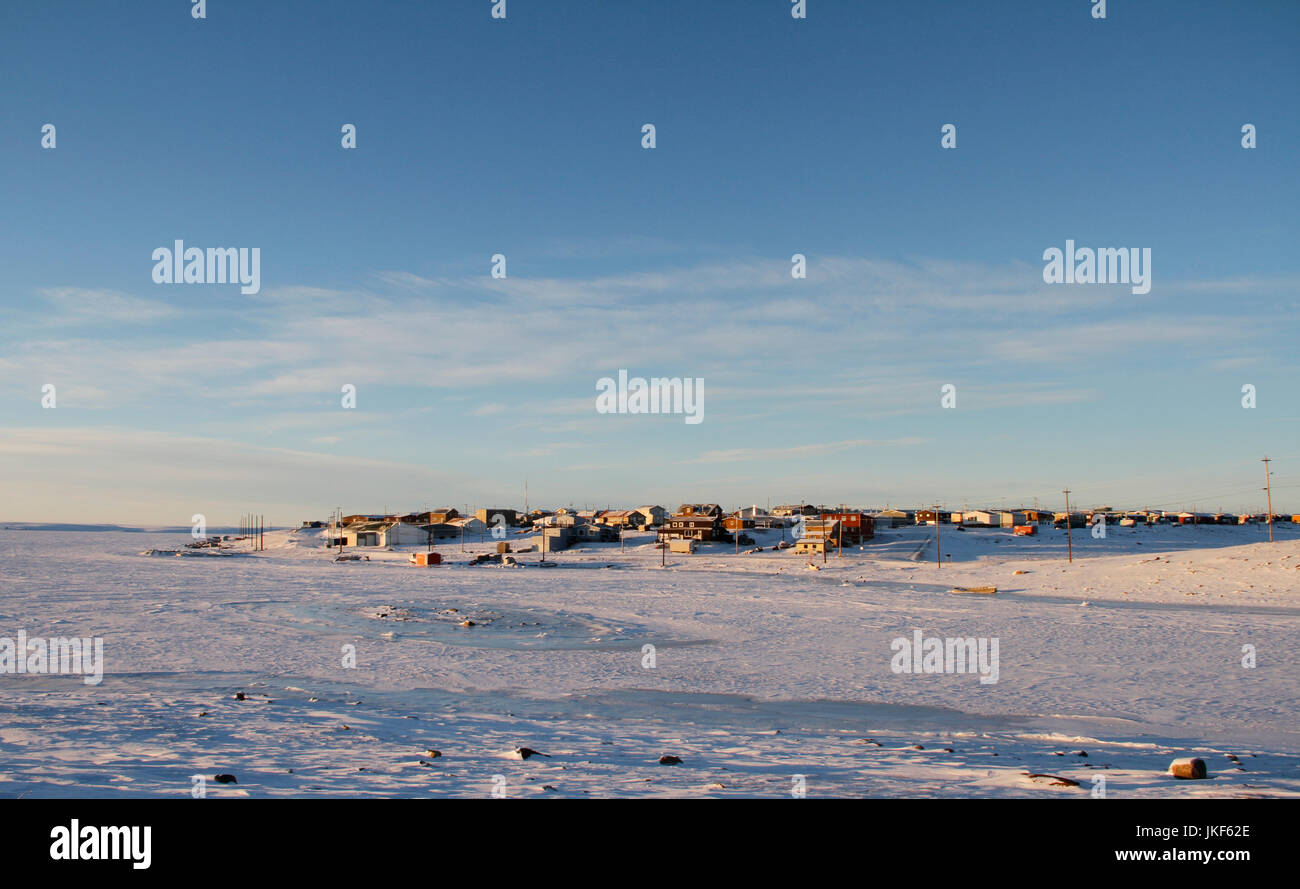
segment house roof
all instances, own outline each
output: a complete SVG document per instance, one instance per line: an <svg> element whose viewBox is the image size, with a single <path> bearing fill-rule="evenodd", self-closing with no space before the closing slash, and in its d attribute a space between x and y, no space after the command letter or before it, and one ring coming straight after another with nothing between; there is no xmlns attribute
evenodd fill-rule
<svg viewBox="0 0 1300 889"><path fill-rule="evenodd" d="M720 505L715 503L682 503L678 509L677 514L681 514L685 512L689 509L694 513L698 514L705 513L711 513L722 514L723 511Z"/></svg>
<svg viewBox="0 0 1300 889"><path fill-rule="evenodd" d="M375 521L353 524L345 527L345 531L359 532L364 533L378 531L385 531L390 530L399 525L403 525L410 528L425 530L430 527L429 525L415 524L393 520L385 520L381 521Z"/></svg>

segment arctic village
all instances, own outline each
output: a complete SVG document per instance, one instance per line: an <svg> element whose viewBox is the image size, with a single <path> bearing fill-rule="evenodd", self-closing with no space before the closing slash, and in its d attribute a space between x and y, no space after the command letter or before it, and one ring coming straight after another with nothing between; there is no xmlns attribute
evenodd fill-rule
<svg viewBox="0 0 1300 889"><path fill-rule="evenodd" d="M1300 605L1300 515L1115 509L868 509L806 504L735 508L688 503L605 509L454 508L335 514L275 527L251 512L227 531L7 524L0 532L17 608L33 615L30 635L56 637L91 628L102 645L102 681L55 675L21 676L0 732L6 750L0 793L54 796L191 795L198 777L207 796L767 796L1300 797L1300 740L1291 716L1300 702L1290 663ZM106 572L112 587L86 581Z"/></svg>

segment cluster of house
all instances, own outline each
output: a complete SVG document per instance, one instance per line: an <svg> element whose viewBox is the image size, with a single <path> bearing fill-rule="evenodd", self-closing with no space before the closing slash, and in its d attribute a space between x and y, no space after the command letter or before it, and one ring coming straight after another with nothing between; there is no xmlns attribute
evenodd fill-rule
<svg viewBox="0 0 1300 889"><path fill-rule="evenodd" d="M530 515L531 527L538 533L531 541L532 545L544 553L557 551L581 542L595 542L618 541L624 529L646 529L655 519L656 515L662 520L663 508L647 506L632 510L572 510L561 508L552 513L544 510L538 510Z"/></svg>
<svg viewBox="0 0 1300 889"><path fill-rule="evenodd" d="M1091 510L1063 512L1034 509L1011 509L948 511L927 509L910 512L893 511L899 519L898 524L916 523L921 524L951 524L969 527L1010 527L1051 523L1059 527L1085 527L1104 521L1108 524L1129 527L1140 525L1173 524L1205 524L1228 525L1263 523L1269 522L1268 514L1249 514L1177 512L1154 510L1125 511L1103 506ZM1300 522L1300 515L1274 514L1274 522Z"/></svg>
<svg viewBox="0 0 1300 889"><path fill-rule="evenodd" d="M762 511L756 505L725 514L718 504L682 504L678 511L667 519L659 531L660 540L734 540L738 534L744 542L746 530L792 528L792 542L798 553L824 552L831 548L861 544L874 536L875 518L860 510L834 509L806 504L778 506L769 512Z"/></svg>
<svg viewBox="0 0 1300 889"><path fill-rule="evenodd" d="M952 524L966 527L1007 528L1052 523L1059 527L1085 527L1104 519L1109 524L1131 527L1140 524L1244 524L1268 521L1268 516L1143 510L1126 512L1107 507L1068 513L1039 509L915 510L886 509L873 511L806 504L778 506L767 512L756 505L727 512L717 503L685 503L671 514L661 506L647 505L632 509L580 510L565 508L524 512L508 508L481 508L466 516L451 508L390 515L347 514L330 526L330 543L352 547L385 547L431 545L441 542L501 540L509 535L534 534L527 543L542 551L560 550L581 542L618 541L625 530L655 531L658 542L691 541L688 549L701 542L746 540L746 530L793 528L790 543L801 553L823 553L832 548L859 545L873 538L876 529L916 524ZM1274 522L1300 522L1300 515L1275 515ZM304 522L304 527L321 527L321 522Z"/></svg>
<svg viewBox="0 0 1300 889"><path fill-rule="evenodd" d="M645 529L663 523L664 509L656 506L644 506L634 510L579 511L562 508L554 511L536 510L526 513L510 508L479 508L471 515L461 515L454 507L417 513L382 515L358 514L344 515L331 527L330 544L354 547L387 547L427 545L450 541L485 541L533 531L539 535L530 542L539 548L562 549L582 540L606 541L617 540L621 528ZM304 522L304 527L320 527L320 522Z"/></svg>
<svg viewBox="0 0 1300 889"><path fill-rule="evenodd" d="M389 547L427 544L450 540L484 539L493 527L512 527L519 522L519 513L513 509L479 509L472 515L462 516L454 507L418 513L387 515L372 515L358 514L342 516L332 533L332 543L355 547Z"/></svg>
<svg viewBox="0 0 1300 889"><path fill-rule="evenodd" d="M646 505L631 509L581 510L565 508L524 512L506 508L481 508L463 517L454 507L417 513L382 515L361 514L345 515L330 525L330 544L354 547L387 547L431 545L441 542L501 540L509 535L534 534L526 543L543 552L564 549L581 542L618 541L624 530L655 531L658 541L733 541L747 530L798 527L798 539L791 541L804 550L824 551L828 547L855 545L873 537L875 518L861 511L829 509L808 505L778 507L769 513L755 506L727 512L715 504L683 504L673 513L658 505ZM321 527L321 522L304 522L304 527Z"/></svg>
<svg viewBox="0 0 1300 889"><path fill-rule="evenodd" d="M1169 512L1156 513L1147 512L1145 513L1132 513L1120 518L1121 525L1126 517L1144 519L1149 523L1243 525L1270 522L1270 517L1267 513L1261 514L1204 513L1184 512L1175 513ZM1274 523L1290 522L1300 524L1300 514L1288 515L1275 513L1271 518Z"/></svg>

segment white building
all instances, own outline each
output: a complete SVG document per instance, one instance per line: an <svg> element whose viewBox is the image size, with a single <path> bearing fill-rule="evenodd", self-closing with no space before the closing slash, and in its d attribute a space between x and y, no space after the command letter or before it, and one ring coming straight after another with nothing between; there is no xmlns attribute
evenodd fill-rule
<svg viewBox="0 0 1300 889"><path fill-rule="evenodd" d="M643 523L650 526L657 526L662 524L666 516L666 511L663 507L655 505L647 505L638 507L635 511L641 514L645 519Z"/></svg>
<svg viewBox="0 0 1300 889"><path fill-rule="evenodd" d="M376 521L359 523L347 526L343 532L348 547L388 547L427 544L428 534L424 527L397 521Z"/></svg>
<svg viewBox="0 0 1300 889"><path fill-rule="evenodd" d="M489 527L486 523L476 517L461 517L448 520L447 524L457 529L462 529L467 540L471 539L477 539L483 535L487 534Z"/></svg>

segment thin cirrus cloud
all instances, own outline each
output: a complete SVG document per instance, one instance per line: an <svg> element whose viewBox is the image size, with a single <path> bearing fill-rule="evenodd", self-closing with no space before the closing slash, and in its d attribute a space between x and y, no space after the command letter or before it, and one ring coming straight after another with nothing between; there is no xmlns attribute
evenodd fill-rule
<svg viewBox="0 0 1300 889"><path fill-rule="evenodd" d="M103 323L119 323L140 324L176 317L182 313L179 309L165 302L141 298L113 290L70 287L54 287L39 291L47 306L37 317L49 325L60 325Z"/></svg>
<svg viewBox="0 0 1300 889"><path fill-rule="evenodd" d="M682 463L708 463L760 459L784 459L823 455L851 449L886 447L905 447L925 444L929 439L917 437L902 437L893 439L870 440L866 439L824 442L775 448L739 448L707 451L696 457L680 461Z"/></svg>
<svg viewBox="0 0 1300 889"><path fill-rule="evenodd" d="M299 285L268 287L257 311L222 318L199 308L168 305L113 291L48 287L42 297L58 311L14 310L20 321L55 327L78 319L103 324L96 337L27 338L9 344L0 379L26 388L54 378L118 404L165 393L252 408L262 399L284 411L297 398L310 410L345 383L370 387L466 391L547 381L551 400L563 403L566 388L584 413L589 382L625 368L632 374L706 377L738 399L772 397L785 382L803 398L856 398L865 380L845 380L846 392L827 390L825 369L906 362L895 344L908 341L911 354L959 360L963 367L996 371L1010 362L1062 377L1061 359L1213 346L1237 352L1260 337L1260 322L1250 317L1188 311L1178 318L1150 314L1150 304L1123 297L1123 288L1044 286L1039 268L1025 263L981 264L925 259L909 262L834 256L810 258L808 280L791 280L788 262L778 259L719 261L623 275L527 278L514 267L512 278L494 279L487 274L436 279L394 270L374 275L381 293ZM1173 287L1251 292L1278 287L1279 278L1173 283ZM466 413L488 419L516 406L497 394ZM169 321L169 337L150 335L149 322ZM713 405L724 390L711 386Z"/></svg>

